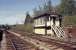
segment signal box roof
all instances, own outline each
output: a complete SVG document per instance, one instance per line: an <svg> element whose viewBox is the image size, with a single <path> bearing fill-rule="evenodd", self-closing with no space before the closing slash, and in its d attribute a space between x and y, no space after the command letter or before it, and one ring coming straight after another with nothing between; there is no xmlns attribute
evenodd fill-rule
<svg viewBox="0 0 76 50"><path fill-rule="evenodd" d="M48 16L53 17L62 17L62 16L58 14L53 14L45 13L43 14L42 14L33 18L33 19L37 19L43 17L50 17Z"/></svg>

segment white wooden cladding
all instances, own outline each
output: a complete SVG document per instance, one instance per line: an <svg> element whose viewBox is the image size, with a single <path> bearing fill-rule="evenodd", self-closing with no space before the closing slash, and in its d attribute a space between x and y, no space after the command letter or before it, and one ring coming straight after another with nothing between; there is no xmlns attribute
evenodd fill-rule
<svg viewBox="0 0 76 50"><path fill-rule="evenodd" d="M60 23L59 18L56 18L56 20L52 19L54 18L49 17L47 20L47 26L53 26L51 25L60 26ZM43 17L39 18L34 20L34 26L45 26L45 18ZM54 23L55 21L55 25Z"/></svg>

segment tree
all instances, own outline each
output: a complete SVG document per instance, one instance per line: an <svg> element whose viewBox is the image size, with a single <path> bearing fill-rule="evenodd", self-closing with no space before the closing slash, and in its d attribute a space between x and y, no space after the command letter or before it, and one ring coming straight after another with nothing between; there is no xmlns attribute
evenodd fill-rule
<svg viewBox="0 0 76 50"><path fill-rule="evenodd" d="M76 9L75 4L75 0L61 0L61 4L59 6L59 11L61 14L68 15L73 15L75 11L74 10Z"/></svg>
<svg viewBox="0 0 76 50"><path fill-rule="evenodd" d="M34 8L33 11L34 16L37 16L37 8Z"/></svg>
<svg viewBox="0 0 76 50"><path fill-rule="evenodd" d="M33 9L33 13L35 17L40 15L44 13L44 11L42 7L40 5L38 9L36 8Z"/></svg>
<svg viewBox="0 0 76 50"><path fill-rule="evenodd" d="M51 0L48 0L50 1L46 1L48 2L44 4L42 8L40 5L38 11L37 8L34 8L33 12L34 14L34 16L38 16L45 13L51 13L52 9Z"/></svg>
<svg viewBox="0 0 76 50"><path fill-rule="evenodd" d="M47 3L47 9L48 13L51 13L52 9L51 0L49 0Z"/></svg>
<svg viewBox="0 0 76 50"><path fill-rule="evenodd" d="M26 14L26 16L24 24L30 23L31 21L31 17L28 11Z"/></svg>
<svg viewBox="0 0 76 50"><path fill-rule="evenodd" d="M44 4L44 11L47 13L51 13L52 9L51 0L48 1L48 2Z"/></svg>

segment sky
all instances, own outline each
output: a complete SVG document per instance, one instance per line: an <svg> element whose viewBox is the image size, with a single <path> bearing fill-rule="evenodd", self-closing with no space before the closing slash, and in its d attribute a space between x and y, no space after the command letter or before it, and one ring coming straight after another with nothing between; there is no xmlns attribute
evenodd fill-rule
<svg viewBox="0 0 76 50"><path fill-rule="evenodd" d="M24 21L26 15L25 15L28 10L31 15L32 15L32 11L34 8L40 6L38 5L42 6L45 2L43 2L48 0L0 0L0 24L22 24ZM60 0L51 0L52 2L53 7L54 6L60 3Z"/></svg>

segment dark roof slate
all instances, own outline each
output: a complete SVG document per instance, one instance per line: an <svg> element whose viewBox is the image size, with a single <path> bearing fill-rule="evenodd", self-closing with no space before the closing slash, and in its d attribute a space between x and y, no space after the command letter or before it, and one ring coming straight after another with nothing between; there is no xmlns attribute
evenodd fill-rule
<svg viewBox="0 0 76 50"><path fill-rule="evenodd" d="M52 16L53 15L62 16L58 14L53 14L45 13L43 14L38 16L33 18L33 19L37 19L43 17L47 17L51 15Z"/></svg>

